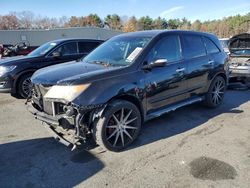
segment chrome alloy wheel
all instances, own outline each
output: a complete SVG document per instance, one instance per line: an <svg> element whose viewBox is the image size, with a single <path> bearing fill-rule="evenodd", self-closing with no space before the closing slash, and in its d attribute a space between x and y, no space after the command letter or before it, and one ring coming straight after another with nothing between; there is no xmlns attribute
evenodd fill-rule
<svg viewBox="0 0 250 188"><path fill-rule="evenodd" d="M106 127L106 139L108 143L114 147L124 147L130 143L136 138L138 131L137 118L136 113L131 109L123 108L113 113Z"/></svg>
<svg viewBox="0 0 250 188"><path fill-rule="evenodd" d="M225 84L222 80L218 80L214 85L214 89L213 87L211 94L212 94L212 102L216 105L220 104L222 101L224 96L225 88Z"/></svg>

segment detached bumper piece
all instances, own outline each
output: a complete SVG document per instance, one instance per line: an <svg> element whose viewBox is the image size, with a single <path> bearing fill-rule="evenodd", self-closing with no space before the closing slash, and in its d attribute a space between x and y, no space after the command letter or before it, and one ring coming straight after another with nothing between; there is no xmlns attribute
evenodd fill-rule
<svg viewBox="0 0 250 188"><path fill-rule="evenodd" d="M99 108L104 105L89 106L82 108L78 106L67 106L64 114L54 114L58 110L53 110L57 108L57 107L53 105L52 109L48 110L47 107L40 108L34 101L30 101L26 103L27 105L27 110L35 116L35 118L43 122L45 122L45 126L56 140L60 142L66 146L73 146L72 150L78 147L81 143L86 141L86 135L90 133L90 129L89 128L93 119L100 113L102 108ZM53 111L52 115L47 113Z"/></svg>
<svg viewBox="0 0 250 188"><path fill-rule="evenodd" d="M48 115L43 112L41 112L37 110L33 107L31 103L28 103L27 106L27 110L35 116L35 119L37 119L50 125L58 126L59 124L59 119L58 117L54 117L50 115Z"/></svg>
<svg viewBox="0 0 250 188"><path fill-rule="evenodd" d="M62 136L51 126L45 124L45 127L51 134L56 140L68 147L73 146L73 143L72 143L67 140Z"/></svg>
<svg viewBox="0 0 250 188"><path fill-rule="evenodd" d="M77 137L76 130L74 126L70 125L69 121L73 122L73 118L62 116L64 115L59 115L54 117L43 112L39 111L33 107L34 106L30 103L28 103L27 106L27 110L35 116L35 119L37 119L45 123L45 127L51 134L56 140L68 147L73 147L72 150L76 148L80 144L79 140L80 141L79 137Z"/></svg>

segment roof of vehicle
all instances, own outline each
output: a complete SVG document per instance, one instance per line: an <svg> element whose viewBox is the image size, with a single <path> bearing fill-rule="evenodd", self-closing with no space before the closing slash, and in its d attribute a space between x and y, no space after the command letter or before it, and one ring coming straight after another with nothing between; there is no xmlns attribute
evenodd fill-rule
<svg viewBox="0 0 250 188"><path fill-rule="evenodd" d="M166 33L170 33L187 34L194 34L206 36L210 37L213 36L213 37L216 35L209 33L201 32L185 30L149 30L145 31L142 31L126 33L119 35L120 36L143 36L154 37L160 34Z"/></svg>
<svg viewBox="0 0 250 188"><path fill-rule="evenodd" d="M79 41L94 42L104 42L104 40L93 39L89 39L77 38L62 38L64 39L59 39L51 41L48 42L52 42L59 43L65 42L72 41Z"/></svg>

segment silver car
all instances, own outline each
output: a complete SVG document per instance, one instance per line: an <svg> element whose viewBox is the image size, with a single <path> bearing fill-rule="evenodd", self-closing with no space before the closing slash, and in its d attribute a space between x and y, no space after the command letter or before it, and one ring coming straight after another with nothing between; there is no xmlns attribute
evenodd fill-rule
<svg viewBox="0 0 250 188"><path fill-rule="evenodd" d="M245 81L250 79L250 33L244 33L235 36L230 39L229 42L230 59L229 63L230 75L231 78L235 78L238 80L240 80Z"/></svg>

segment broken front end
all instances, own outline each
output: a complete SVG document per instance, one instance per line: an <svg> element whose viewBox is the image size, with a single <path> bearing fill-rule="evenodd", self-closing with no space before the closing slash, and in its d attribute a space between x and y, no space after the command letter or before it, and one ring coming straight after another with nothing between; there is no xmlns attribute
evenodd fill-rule
<svg viewBox="0 0 250 188"><path fill-rule="evenodd" d="M229 43L230 57L229 65L230 70L230 74L231 80L234 79L238 80L245 81L250 79L250 34L248 33L244 33L235 36L230 39Z"/></svg>
<svg viewBox="0 0 250 188"><path fill-rule="evenodd" d="M72 150L85 141L87 137L91 132L91 127L95 119L100 115L104 108L104 104L94 105L89 105L85 106L74 104L73 100L79 96L83 91L87 89L89 85L85 84L86 85L68 86L55 86L37 85L33 85L32 95L30 99L28 99L27 105L27 109L38 119L45 123L45 127L50 130L55 139L67 146L73 146Z"/></svg>

